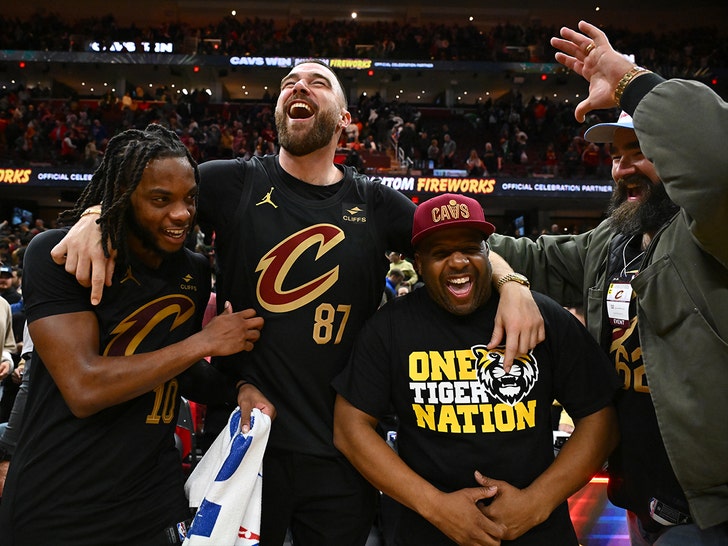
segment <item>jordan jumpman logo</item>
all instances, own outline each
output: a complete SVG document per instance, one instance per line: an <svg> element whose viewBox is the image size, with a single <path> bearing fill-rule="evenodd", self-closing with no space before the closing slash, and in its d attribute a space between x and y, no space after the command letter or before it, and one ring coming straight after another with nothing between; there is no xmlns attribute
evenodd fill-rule
<svg viewBox="0 0 728 546"><path fill-rule="evenodd" d="M279 208L278 207L272 200L271 195L275 187L271 187L270 191L266 194L262 200L254 205L257 206L267 203L271 205L275 208Z"/></svg>

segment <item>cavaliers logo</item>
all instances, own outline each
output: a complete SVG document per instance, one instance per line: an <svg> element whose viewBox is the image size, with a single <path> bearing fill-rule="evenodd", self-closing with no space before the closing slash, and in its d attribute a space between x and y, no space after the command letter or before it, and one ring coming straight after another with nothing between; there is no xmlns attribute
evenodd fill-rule
<svg viewBox="0 0 728 546"><path fill-rule="evenodd" d="M153 300L135 311L120 322L111 333L114 337L109 342L104 352L104 356L127 356L135 353L137 348L155 327L170 317L173 319L170 328L170 332L185 323L194 316L195 304L189 297L173 294Z"/></svg>
<svg viewBox="0 0 728 546"><path fill-rule="evenodd" d="M283 288L286 277L294 263L311 247L316 247L315 262L345 239L344 232L336 226L329 224L318 224L302 230L288 237L262 257L256 268L256 272L261 272L257 285L257 294L260 304L267 310L273 312L283 312L295 310L313 301L324 293L336 283L339 277L339 267L337 266L301 285L287 290Z"/></svg>
<svg viewBox="0 0 728 546"><path fill-rule="evenodd" d="M538 379L538 368L537 363L531 352L516 357L509 372L506 372L503 366L504 352L500 347L489 351L485 345L475 345L471 349L477 361L477 373L480 381L491 396L504 403L513 406L524 399L530 392Z"/></svg>

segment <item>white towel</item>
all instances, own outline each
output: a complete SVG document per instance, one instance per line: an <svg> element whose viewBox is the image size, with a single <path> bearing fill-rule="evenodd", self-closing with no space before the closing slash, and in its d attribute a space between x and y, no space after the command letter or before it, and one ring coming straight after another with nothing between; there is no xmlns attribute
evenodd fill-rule
<svg viewBox="0 0 728 546"><path fill-rule="evenodd" d="M231 414L227 426L216 439L187 480L185 487L190 507L198 509L184 542L184 546L253 546L259 544L262 490L262 461L270 430L271 418L255 408L251 413L251 429L246 435L240 431L240 411L237 407Z"/></svg>

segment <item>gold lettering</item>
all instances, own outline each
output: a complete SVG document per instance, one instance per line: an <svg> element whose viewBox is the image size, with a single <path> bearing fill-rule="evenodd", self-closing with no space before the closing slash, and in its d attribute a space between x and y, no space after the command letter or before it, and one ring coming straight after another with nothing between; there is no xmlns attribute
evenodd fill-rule
<svg viewBox="0 0 728 546"><path fill-rule="evenodd" d="M457 409L457 413L463 416L462 433L475 433L477 429L476 428L473 422L473 416L478 413L478 406L474 404L465 404L456 406Z"/></svg>
<svg viewBox="0 0 728 546"><path fill-rule="evenodd" d="M480 411L483 418L483 422L482 426L481 431L485 433L491 433L495 431L495 427L492 419L493 407L491 404L480 404Z"/></svg>
<svg viewBox="0 0 728 546"><path fill-rule="evenodd" d="M454 380L458 379L455 369L455 356L454 351L445 351L442 355L436 351L429 352L431 371L431 380L439 381L444 378L450 380Z"/></svg>
<svg viewBox="0 0 728 546"><path fill-rule="evenodd" d="M449 405L446 405L441 407L437 430L440 432L444 432L461 433L461 427L459 423L455 412L453 406Z"/></svg>
<svg viewBox="0 0 728 546"><path fill-rule="evenodd" d="M530 400L525 403L519 402L513 407L505 403L491 404L460 404L442 403L445 397L450 403L453 399L449 390L448 395L439 399L440 405L428 404L411 404L418 428L441 432L452 433L482 433L509 432L536 427L536 400ZM440 388L439 395L444 394Z"/></svg>
<svg viewBox="0 0 728 546"><path fill-rule="evenodd" d="M500 403L493 408L497 429L502 432L515 430L515 425L514 412L512 406Z"/></svg>
<svg viewBox="0 0 728 546"><path fill-rule="evenodd" d="M477 378L476 371L474 366L475 360L471 350L457 350L455 353L458 365L458 378L462 380L474 380Z"/></svg>
<svg viewBox="0 0 728 546"><path fill-rule="evenodd" d="M414 411L418 427L431 430L435 430L435 406L429 404L424 406L424 407L419 404L413 404L412 408Z"/></svg>
<svg viewBox="0 0 728 546"><path fill-rule="evenodd" d="M527 400L527 406L520 401L515 407L517 423L517 429L522 430L526 428L534 428L536 425L536 417L535 412L536 404L536 400Z"/></svg>
<svg viewBox="0 0 728 546"><path fill-rule="evenodd" d="M409 359L409 376L414 381L426 381L429 377L429 359L426 352L422 351L418 351L410 354Z"/></svg>

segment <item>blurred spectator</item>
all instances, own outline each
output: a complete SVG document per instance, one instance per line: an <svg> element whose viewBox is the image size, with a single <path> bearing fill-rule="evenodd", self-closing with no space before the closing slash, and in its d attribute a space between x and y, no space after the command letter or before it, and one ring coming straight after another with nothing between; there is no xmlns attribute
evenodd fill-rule
<svg viewBox="0 0 728 546"><path fill-rule="evenodd" d="M466 161L467 172L468 176L475 177L479 177L489 174L486 171L484 163L478 155L477 150L473 148L470 152L470 154Z"/></svg>
<svg viewBox="0 0 728 546"><path fill-rule="evenodd" d="M438 140L434 138L430 141L430 144L427 150L427 157L431 167L438 167L440 158L440 149L438 145Z"/></svg>
<svg viewBox="0 0 728 546"><path fill-rule="evenodd" d="M442 158L442 166L446 169L452 169L454 166L454 160L457 147L456 143L448 132L443 135Z"/></svg>
<svg viewBox="0 0 728 546"><path fill-rule="evenodd" d="M553 143L548 143L544 156L544 172L551 175L556 176L558 175L558 158L556 153L555 148Z"/></svg>
<svg viewBox="0 0 728 546"><path fill-rule="evenodd" d="M575 176L578 172L579 168L581 164L581 159L578 152L577 152L573 143L570 143L567 149L564 153L563 158L563 162L565 171L565 175L567 178L571 178Z"/></svg>
<svg viewBox="0 0 728 546"><path fill-rule="evenodd" d="M589 143L582 154L582 162L584 169L584 174L589 177L595 177L597 173L597 170L601 162L601 150L597 144L593 143Z"/></svg>
<svg viewBox="0 0 728 546"><path fill-rule="evenodd" d="M498 158L496 153L491 142L485 142L485 150L482 158L487 175L491 176L495 175L498 171Z"/></svg>
<svg viewBox="0 0 728 546"><path fill-rule="evenodd" d="M16 283L17 275L17 270L3 262L0 266L0 296L10 304L18 303L21 299L21 295L18 291Z"/></svg>
<svg viewBox="0 0 728 546"><path fill-rule="evenodd" d="M397 296L397 290L399 285L404 282L404 276L402 272L398 269L394 268L395 269L390 269L385 279L385 298L387 302L393 299Z"/></svg>
<svg viewBox="0 0 728 546"><path fill-rule="evenodd" d="M410 286L413 286L418 280L418 275L412 263L404 258L404 257L399 251L391 251L387 253L387 257L390 262L389 271L398 270L403 276L404 282Z"/></svg>
<svg viewBox="0 0 728 546"><path fill-rule="evenodd" d="M84 166L92 170L95 170L101 162L101 157L102 153L97 148L94 140L89 140L86 144L84 152Z"/></svg>

